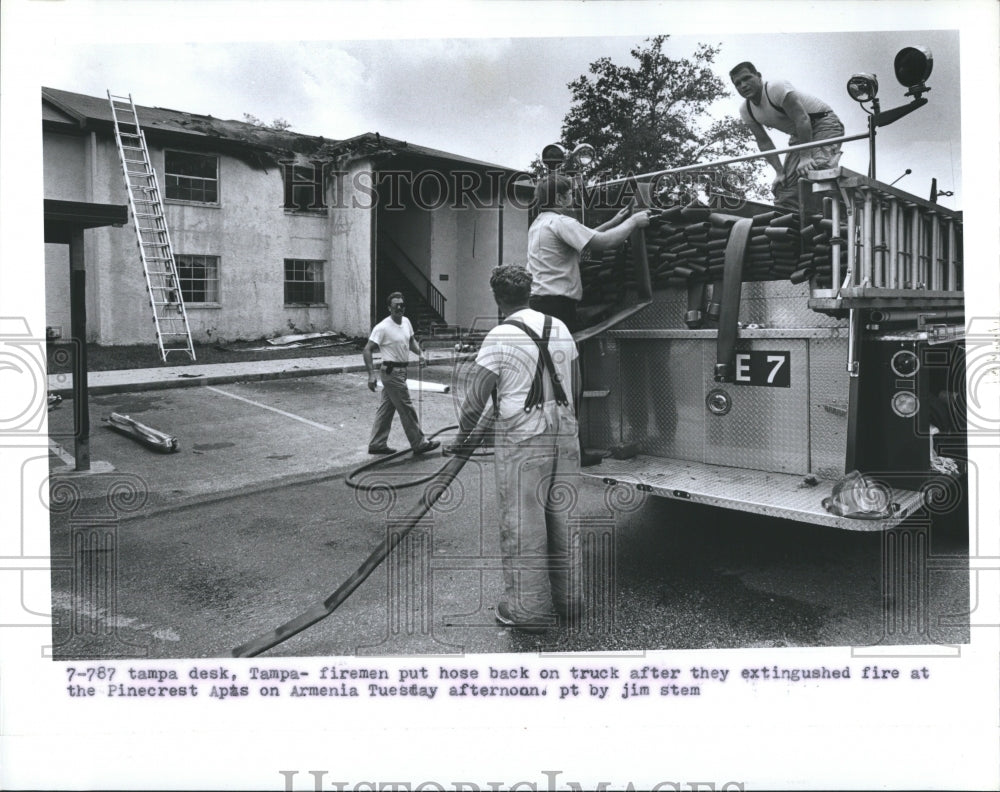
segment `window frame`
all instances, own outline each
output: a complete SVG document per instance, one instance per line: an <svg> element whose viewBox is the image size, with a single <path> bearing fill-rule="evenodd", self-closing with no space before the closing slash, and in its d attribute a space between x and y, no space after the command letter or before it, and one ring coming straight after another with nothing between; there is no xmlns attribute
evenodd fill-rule
<svg viewBox="0 0 1000 792"><path fill-rule="evenodd" d="M283 209L285 213L290 215L320 217L329 217L329 206L325 202L325 185L323 177L318 183L310 180L315 178L315 164L306 165L291 163L293 181L298 180L292 188L292 204L283 203ZM323 207L313 207L308 204L301 206L294 201L297 192L306 188L306 186L310 186L314 190L318 190L318 194L313 192L313 202L318 198L323 203ZM283 179L287 178L283 171ZM309 185L305 184L309 181Z"/></svg>
<svg viewBox="0 0 1000 792"><path fill-rule="evenodd" d="M164 201L203 206L219 206L221 202L221 181L220 177L221 167L221 158L219 154L200 152L174 148L165 148L164 153ZM168 158L174 155L205 158L214 160L215 166L215 178L172 173L168 167ZM176 197L170 195L172 178L181 179L197 180L202 183L202 187L209 182L214 182L215 190L215 200L202 200L195 198Z"/></svg>
<svg viewBox="0 0 1000 792"><path fill-rule="evenodd" d="M196 307L221 307L221 257L217 255L207 254L175 253L174 260L177 276L185 306ZM192 259L202 259L201 266L206 266L209 259L214 266L214 278L206 278L196 279L192 277L185 278L182 274L182 267L190 268L199 266L199 262L187 261ZM191 284L198 281L203 282L206 295L210 292L209 285L214 284L214 300L207 299L200 301L188 297L185 291L185 284Z"/></svg>
<svg viewBox="0 0 1000 792"><path fill-rule="evenodd" d="M288 307L323 307L327 305L327 261L322 259L311 259L292 257L285 257L283 261L283 306ZM320 279L289 279L289 267L297 264L308 265L319 265L320 271ZM321 291L319 300L289 300L289 286L303 288L305 284L311 284L314 290L320 285ZM316 296L315 290L313 296Z"/></svg>

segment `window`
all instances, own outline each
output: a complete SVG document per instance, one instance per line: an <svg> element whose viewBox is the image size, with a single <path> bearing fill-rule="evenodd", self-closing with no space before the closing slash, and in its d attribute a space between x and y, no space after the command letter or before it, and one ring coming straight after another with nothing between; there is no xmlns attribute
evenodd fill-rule
<svg viewBox="0 0 1000 792"><path fill-rule="evenodd" d="M219 303L219 256L178 254L174 256L182 294L185 303Z"/></svg>
<svg viewBox="0 0 1000 792"><path fill-rule="evenodd" d="M326 215L326 208L324 192L323 162L317 162L307 165L296 165L287 163L282 163L284 170L284 184L285 188L284 209L292 211L307 211Z"/></svg>
<svg viewBox="0 0 1000 792"><path fill-rule="evenodd" d="M284 259L285 275L285 304L321 304L326 303L324 271L325 262L320 260Z"/></svg>
<svg viewBox="0 0 1000 792"><path fill-rule="evenodd" d="M171 199L204 203L218 203L218 158L214 155L206 155L166 150L165 155L166 198Z"/></svg>

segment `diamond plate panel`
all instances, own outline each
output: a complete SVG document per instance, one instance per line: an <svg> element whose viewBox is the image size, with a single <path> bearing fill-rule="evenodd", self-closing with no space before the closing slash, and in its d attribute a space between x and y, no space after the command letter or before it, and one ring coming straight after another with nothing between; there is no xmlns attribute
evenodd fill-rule
<svg viewBox="0 0 1000 792"><path fill-rule="evenodd" d="M773 328L846 327L846 320L838 319L812 310L807 306L810 295L808 284L793 284L789 281L761 281L742 283L739 321L745 324L755 324ZM652 303L641 311L617 325L618 329L628 330L657 328L668 329L686 329L684 319L687 309L687 293L684 289L671 288L655 291L652 296Z"/></svg>
<svg viewBox="0 0 1000 792"><path fill-rule="evenodd" d="M609 448L621 442L621 419L623 389L620 385L620 346L615 339L604 336L585 341L581 346L584 392L596 394L584 397L582 406L581 441L585 447L603 449Z"/></svg>
<svg viewBox="0 0 1000 792"><path fill-rule="evenodd" d="M685 290L667 289L654 292L652 296L652 302L642 310L615 326L622 329L677 328L687 328L683 320L687 310L687 294Z"/></svg>
<svg viewBox="0 0 1000 792"><path fill-rule="evenodd" d="M704 394L698 378L694 375L702 366L704 340L698 339L671 339L667 340L631 340L621 343L622 436L625 441L637 443L643 453L685 459L701 459L703 454L704 432Z"/></svg>
<svg viewBox="0 0 1000 792"><path fill-rule="evenodd" d="M744 282L741 294L740 321L746 324L752 323L772 327L833 327L846 326L846 321L834 318L811 310L808 306L810 295L808 283L793 284L789 281Z"/></svg>
<svg viewBox="0 0 1000 792"><path fill-rule="evenodd" d="M843 475L846 455L848 394L849 390L849 379L846 368L848 348L846 338L810 339L810 379L809 430L812 473L827 478L838 478Z"/></svg>
<svg viewBox="0 0 1000 792"><path fill-rule="evenodd" d="M707 415L705 419L705 462L755 470L806 473L809 467L809 410L808 349L806 341L789 339L775 340L761 339L757 340L742 340L737 343L737 352L762 351L790 351L791 383L789 388L725 384L714 382L713 372L716 361L716 345L712 343L703 345L702 381L706 394L716 387L724 390L732 397L732 407L726 415L709 414L703 402L702 409Z"/></svg>

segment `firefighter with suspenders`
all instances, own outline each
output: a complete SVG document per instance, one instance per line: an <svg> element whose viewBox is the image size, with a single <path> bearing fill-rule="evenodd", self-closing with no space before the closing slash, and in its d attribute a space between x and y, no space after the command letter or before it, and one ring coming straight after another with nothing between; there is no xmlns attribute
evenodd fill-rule
<svg viewBox="0 0 1000 792"><path fill-rule="evenodd" d="M495 424L495 471L504 593L496 609L496 620L502 625L528 632L539 632L558 623L573 624L581 607L579 534L570 519L569 510L573 498L560 489L578 486L580 462L577 419L573 400L580 387L576 346L567 326L558 319L528 307L532 278L524 266L506 265L495 268L489 282L498 307L507 319L489 332L480 347L460 415L460 428L464 437L474 428L496 389Z"/></svg>

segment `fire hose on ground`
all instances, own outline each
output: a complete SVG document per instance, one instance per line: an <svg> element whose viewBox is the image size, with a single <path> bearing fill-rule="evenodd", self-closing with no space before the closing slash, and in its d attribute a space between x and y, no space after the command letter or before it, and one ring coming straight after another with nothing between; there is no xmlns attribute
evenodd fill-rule
<svg viewBox="0 0 1000 792"><path fill-rule="evenodd" d="M492 416L482 418L472 431L455 445L453 456L432 475L395 485L395 489L415 486L440 478L439 484L426 488L419 501L401 521L399 529L389 533L379 546L372 552L351 576L326 598L277 628L233 649L233 657L254 657L282 643L332 614L375 570L393 551L402 540L420 521L444 493L482 442L492 431ZM345 480L348 486L358 489L372 489L389 486L384 483L366 486L355 480L357 475L379 464L383 464L411 451L405 450L362 466L352 471ZM457 426L448 426L432 434L431 438Z"/></svg>

